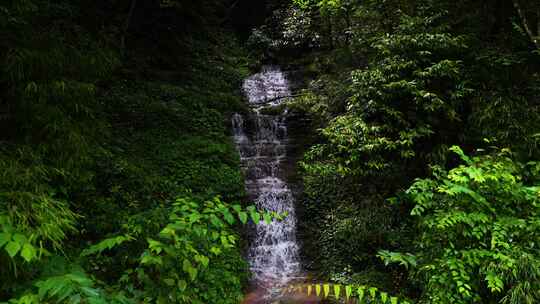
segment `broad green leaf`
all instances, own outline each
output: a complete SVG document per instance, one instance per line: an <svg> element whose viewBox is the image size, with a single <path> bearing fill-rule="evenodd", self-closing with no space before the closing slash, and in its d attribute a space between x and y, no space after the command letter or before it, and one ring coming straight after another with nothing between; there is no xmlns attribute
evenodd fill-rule
<svg viewBox="0 0 540 304"><path fill-rule="evenodd" d="M358 298L361 302L364 298L365 294L365 288L364 286L360 286L357 290L358 296Z"/></svg>
<svg viewBox="0 0 540 304"><path fill-rule="evenodd" d="M187 288L187 284L185 280L181 280L179 281L178 282L178 288L181 290L179 291L183 291Z"/></svg>
<svg viewBox="0 0 540 304"><path fill-rule="evenodd" d="M334 295L336 299L339 299L341 291L341 286L339 284L335 284L334 287Z"/></svg>
<svg viewBox="0 0 540 304"><path fill-rule="evenodd" d="M247 207L246 206L246 210L250 213L256 212L256 210L255 206L251 205Z"/></svg>
<svg viewBox="0 0 540 304"><path fill-rule="evenodd" d="M195 213L190 214L189 217L190 222L194 223L199 221L202 217L199 213L193 212Z"/></svg>
<svg viewBox="0 0 540 304"><path fill-rule="evenodd" d="M210 251L212 253L217 256L218 255L220 255L222 251L219 247L215 247L215 246L211 248Z"/></svg>
<svg viewBox="0 0 540 304"><path fill-rule="evenodd" d="M264 213L263 216L263 218L266 224L270 224L272 222L272 218L270 214L268 213Z"/></svg>
<svg viewBox="0 0 540 304"><path fill-rule="evenodd" d="M259 213L255 211L256 212L251 212L250 215L253 221L256 225L259 224L260 220L260 215Z"/></svg>
<svg viewBox="0 0 540 304"><path fill-rule="evenodd" d="M238 215L240 220L242 224L246 224L247 222L248 216L246 212L240 212Z"/></svg>
<svg viewBox="0 0 540 304"><path fill-rule="evenodd" d="M11 240L11 234L6 232L2 232L4 233L0 233L0 248L5 244Z"/></svg>
<svg viewBox="0 0 540 304"><path fill-rule="evenodd" d="M375 299L376 295L377 289L376 287L370 287L369 290L370 295L372 299Z"/></svg>
<svg viewBox="0 0 540 304"><path fill-rule="evenodd" d="M162 252L163 248L162 249L163 244L161 242L153 240L153 239L148 238L147 241L149 244L149 249L159 254L160 253Z"/></svg>
<svg viewBox="0 0 540 304"><path fill-rule="evenodd" d="M190 270L189 268L189 272L188 270L191 280L193 281L195 280L198 274L198 270L195 268L191 268Z"/></svg>
<svg viewBox="0 0 540 304"><path fill-rule="evenodd" d="M469 165L473 164L472 163L472 160L466 155L465 154L463 150L458 146L452 146L449 150L455 153L464 161Z"/></svg>
<svg viewBox="0 0 540 304"><path fill-rule="evenodd" d="M18 242L21 246L28 241L25 235L19 233L15 233L13 236L13 240L16 242Z"/></svg>
<svg viewBox="0 0 540 304"><path fill-rule="evenodd" d="M227 237L223 236L220 237L221 242L224 247L228 247L230 245L229 243L229 239L228 241Z"/></svg>
<svg viewBox="0 0 540 304"><path fill-rule="evenodd" d="M240 205L236 204L234 205L232 205L232 209L238 213L240 213L242 209Z"/></svg>
<svg viewBox="0 0 540 304"><path fill-rule="evenodd" d="M209 261L210 261L208 257L204 256L200 256L199 260L201 264L205 267L208 267L209 263Z"/></svg>
<svg viewBox="0 0 540 304"><path fill-rule="evenodd" d="M213 214L210 217L210 222L215 226L213 227L219 228L223 227L224 224L223 223L218 217Z"/></svg>
<svg viewBox="0 0 540 304"><path fill-rule="evenodd" d="M346 299L348 300L350 297L352 293L352 286L348 285L345 288Z"/></svg>
<svg viewBox="0 0 540 304"><path fill-rule="evenodd" d="M380 295L382 303L386 303L388 299L388 294L385 292L381 292Z"/></svg>
<svg viewBox="0 0 540 304"><path fill-rule="evenodd" d="M162 258L158 256L154 256L150 254L146 253L142 256L140 263L144 265L152 265L150 264L162 265L163 263L163 262Z"/></svg>
<svg viewBox="0 0 540 304"><path fill-rule="evenodd" d="M233 216L232 215L228 210L224 210L223 214L224 218L229 225L235 224L234 223L235 221Z"/></svg>
<svg viewBox="0 0 540 304"><path fill-rule="evenodd" d="M183 271L187 272L188 274L190 270L192 268L193 268L192 264L188 259L184 259L183 261L183 265L182 267Z"/></svg>
<svg viewBox="0 0 540 304"><path fill-rule="evenodd" d="M503 290L504 284L500 277L499 277L493 272L489 272L486 276L486 280L488 283L488 289L489 287L492 292L499 292Z"/></svg>
<svg viewBox="0 0 540 304"><path fill-rule="evenodd" d="M327 298L330 292L330 285L328 284L323 284L324 296L324 298Z"/></svg>
<svg viewBox="0 0 540 304"><path fill-rule="evenodd" d="M9 256L13 258L19 251L21 248L21 247L20 243L14 241L10 241L6 246L5 249L9 255Z"/></svg>
<svg viewBox="0 0 540 304"><path fill-rule="evenodd" d="M29 262L35 258L36 258L37 252L33 245L32 245L29 243L25 243L23 246L23 247L20 254L27 262Z"/></svg>

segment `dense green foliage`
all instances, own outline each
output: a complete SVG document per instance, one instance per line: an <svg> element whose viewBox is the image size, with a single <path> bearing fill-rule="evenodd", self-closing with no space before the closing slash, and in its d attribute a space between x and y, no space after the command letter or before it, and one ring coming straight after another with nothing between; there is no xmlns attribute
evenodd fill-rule
<svg viewBox="0 0 540 304"><path fill-rule="evenodd" d="M210 2L179 7L173 2L150 8L157 15L203 14L205 23L190 19L183 25L197 27L197 31L189 34L178 32L178 23L149 25L140 20L138 11L128 11L130 1L120 1L110 7L105 2L33 1L9 1L0 5L0 87L0 298L0 302L29 303L238 303L248 275L235 225L247 222L247 214L238 206L225 203L244 199L244 188L237 155L227 130L226 119L230 112L242 110L242 100L237 88L247 71L247 60L232 34L207 24L218 18L220 9ZM142 37L127 33L120 25L127 19ZM248 213L260 219L253 209Z"/></svg>
<svg viewBox="0 0 540 304"><path fill-rule="evenodd" d="M399 254L383 251L380 256L389 262L398 262L413 269L417 279L427 286L424 299L427 303L465 303L476 302L499 303L534 303L539 298L540 270L537 245L539 235L539 202L540 196L538 162L523 164L513 161L508 150L491 155L469 158L458 147L452 147L465 163L447 172L441 168L434 168L434 179L419 179L406 191L414 205L410 214L419 218L418 228L421 233L415 247L417 254Z"/></svg>
<svg viewBox="0 0 540 304"><path fill-rule="evenodd" d="M309 1L297 0L275 13L283 21L272 29L259 28L251 39L293 57L289 60L314 79L289 107L310 117L317 135L301 164L305 194L302 204L304 218L300 220L306 255L310 260L309 266L323 277L339 283L372 285L426 303L535 303L540 299L537 293L538 233L534 223L537 213L536 164L530 161L538 158L538 135L540 128L538 101L540 52L538 47L540 8L534 1L406 1ZM479 155L470 159L460 152L468 165L454 168L459 160L448 151L455 144ZM511 149L513 155L481 152L494 146ZM377 258L378 254L387 262L399 262L386 267ZM434 174L436 178L413 181Z"/></svg>
<svg viewBox="0 0 540 304"><path fill-rule="evenodd" d="M309 118L311 132L301 140L309 145L299 164L304 193L300 201L299 223L307 269L320 281L333 283L292 286L324 297L353 298L382 303L536 303L540 301L539 203L540 65L540 3L532 0L385 0L277 0L264 2L223 0L185 1L73 1L9 0L0 6L0 303L239 303L249 274L241 250L240 225L276 217L239 204L245 197L242 174L227 126L230 113L245 111L239 87L248 72L249 55L230 28L263 23L264 6L273 11L263 26L254 29L246 43L251 54L299 70L310 80L288 105L290 114Z"/></svg>
<svg viewBox="0 0 540 304"><path fill-rule="evenodd" d="M81 252L79 262L95 269L107 271L121 260L121 266L125 267L117 283L110 282L106 285L85 273L82 267L76 264L69 264L58 257L48 257L41 260L45 263L43 278L33 283L33 288L26 289L19 299L11 299L8 303L59 303L67 301L71 303L238 303L242 298L242 284L247 274L246 266L236 246L238 237L231 227L237 222L246 223L249 218L257 222L261 216L272 218L271 214L260 214L251 207L244 211L240 205L230 206L217 198L205 202L183 199L177 199L172 205L169 216L169 223L158 233L156 238L141 239L143 233L135 226L126 234L107 238ZM4 248L10 257L14 257L18 248L12 245L22 243L21 255L28 262L40 259L34 254L27 254L34 249L27 249L24 237L14 234L11 241ZM117 249L116 260L107 260L107 253ZM139 253L133 257L133 251L138 249Z"/></svg>

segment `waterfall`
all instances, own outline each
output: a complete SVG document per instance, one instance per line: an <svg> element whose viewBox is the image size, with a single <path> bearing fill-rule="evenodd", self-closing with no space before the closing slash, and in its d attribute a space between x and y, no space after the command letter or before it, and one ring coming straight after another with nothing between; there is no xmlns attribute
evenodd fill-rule
<svg viewBox="0 0 540 304"><path fill-rule="evenodd" d="M265 66L260 73L251 76L244 81L243 88L252 110L250 115L233 114L232 120L234 139L241 158L241 162L246 178L246 188L250 197L260 210L273 211L281 213L287 212L288 216L282 221L274 220L268 224L262 221L255 225L253 238L250 245L248 256L250 268L254 276L253 280L256 285L269 287L283 286L300 274L299 249L296 238L296 220L293 194L285 181L282 165L287 157L287 146L288 140L285 113L278 115L270 115L264 114L263 108L278 106L284 98L291 95L289 85L284 73L277 67Z"/></svg>

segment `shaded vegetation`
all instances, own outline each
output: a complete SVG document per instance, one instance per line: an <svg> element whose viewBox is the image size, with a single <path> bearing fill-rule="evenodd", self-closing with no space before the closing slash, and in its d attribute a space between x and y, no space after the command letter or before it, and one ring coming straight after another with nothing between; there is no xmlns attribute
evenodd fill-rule
<svg viewBox="0 0 540 304"><path fill-rule="evenodd" d="M227 203L244 199L244 188L237 155L228 133L226 120L230 112L243 110L238 88L247 71L248 60L232 32L216 28L227 4L216 7L215 3L145 2L130 1L81 3L36 1L9 1L0 5L1 67L0 78L0 226L0 300L12 303L237 303L242 297L242 289L248 275L231 212L237 213L241 223L248 220L245 212L216 198L218 194ZM186 15L190 16L187 21L177 22Z"/></svg>
<svg viewBox="0 0 540 304"><path fill-rule="evenodd" d="M540 57L540 6L536 1L514 0L421 0L353 1L349 0L199 1L81 1L9 0L0 5L0 303L240 303L249 275L241 250L245 242L239 236L239 225L272 218L240 203L245 199L243 178L228 128L230 113L246 111L240 89L252 63L279 63L304 75L306 84L286 105L295 118L310 118L303 141L309 146L299 166L304 193L300 203L305 266L322 284L305 284L300 287L318 294L352 297L383 303L537 303L540 299L539 205ZM264 109L265 113L284 112L283 107Z"/></svg>
<svg viewBox="0 0 540 304"><path fill-rule="evenodd" d="M535 223L538 194L534 160L538 158L539 110L538 106L539 74L538 24L540 7L532 1L325 1L297 0L280 8L265 27L257 28L252 36L253 45L271 50L313 79L290 107L309 116L318 135L301 163L305 193L302 205L305 215L300 221L308 267L326 281L375 286L421 303L535 303L540 299L536 292L538 256ZM472 158L460 152L468 167L457 167L461 160L448 150L455 145L461 146ZM416 179L434 175L434 180Z"/></svg>

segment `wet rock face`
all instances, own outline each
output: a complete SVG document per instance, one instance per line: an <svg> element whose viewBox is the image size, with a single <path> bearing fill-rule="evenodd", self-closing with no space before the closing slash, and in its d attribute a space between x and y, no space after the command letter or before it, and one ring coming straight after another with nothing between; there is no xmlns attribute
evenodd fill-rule
<svg viewBox="0 0 540 304"><path fill-rule="evenodd" d="M255 226L248 255L251 271L253 272L255 285L263 285L268 288L284 285L301 275L298 243L296 237L296 216L293 192L286 181L291 169L291 159L288 154L291 144L288 134L288 118L286 109L278 111L274 114L262 114L261 109L271 107L279 107L284 98L291 95L289 84L284 73L276 67L266 66L261 72L252 76L245 80L243 87L252 111L248 114L234 114L232 120L234 139L241 158L242 167L245 173L246 187L248 193L259 209L278 212L287 212L288 216L282 221L275 220L270 223L261 222Z"/></svg>

